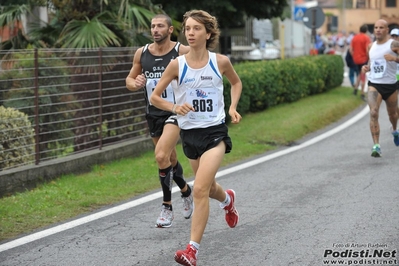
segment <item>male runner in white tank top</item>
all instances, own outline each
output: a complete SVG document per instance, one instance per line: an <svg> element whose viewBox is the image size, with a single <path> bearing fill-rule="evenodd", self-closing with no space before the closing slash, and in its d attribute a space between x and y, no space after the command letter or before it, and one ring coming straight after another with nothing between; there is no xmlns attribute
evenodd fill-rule
<svg viewBox="0 0 399 266"><path fill-rule="evenodd" d="M213 49L217 44L220 32L216 18L201 10L187 11L183 18L183 31L190 47L190 52L169 64L150 99L151 103L161 109L171 111L177 114L178 122L180 127L184 153L189 159L195 175L195 181L193 189L194 205L195 207L192 218L190 240L185 250L178 250L175 254L175 260L180 264L188 266L196 266L198 252L209 216L209 198L215 199L220 202L220 206L225 212L225 219L229 227L234 228L238 223L239 215L235 207L236 193L233 189L224 190L215 178L217 172L223 159L224 154L230 152L232 144L225 121L223 90L223 74L231 84L231 104L229 108L229 113L232 123L239 123L242 117L236 110L242 89L241 81L227 56L209 52L208 49ZM160 98L163 92L172 80L176 80L178 88L174 88L176 100L176 105Z"/></svg>
<svg viewBox="0 0 399 266"><path fill-rule="evenodd" d="M363 72L370 72L368 78L368 103L370 110L370 129L374 145L372 149L371 157L382 157L381 148L379 143L380 127L378 119L379 117L379 111L382 100L385 101L389 118L392 125L392 132L394 144L399 147L399 133L397 129L397 124L398 116L397 109L398 95L396 74L399 50L399 42L396 41L390 38L388 24L385 20L379 19L374 26L374 33L376 40L369 45L369 63L361 68ZM391 61L387 61L387 55L395 56L395 60Z"/></svg>

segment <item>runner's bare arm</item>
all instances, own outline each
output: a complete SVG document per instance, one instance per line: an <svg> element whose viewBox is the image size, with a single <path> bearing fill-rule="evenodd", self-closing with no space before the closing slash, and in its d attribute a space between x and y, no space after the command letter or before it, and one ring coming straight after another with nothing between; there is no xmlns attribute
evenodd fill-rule
<svg viewBox="0 0 399 266"><path fill-rule="evenodd" d="M239 123L242 117L237 111L238 103L241 95L242 89L242 83L240 79L232 65L230 60L226 55L217 54L217 59L220 72L228 79L231 85L231 104L229 110L229 114L231 117L231 123Z"/></svg>
<svg viewBox="0 0 399 266"><path fill-rule="evenodd" d="M160 109L168 111L172 111L174 114L176 111L176 105L165 100L161 97L162 94L170 83L171 83L173 79L177 78L178 72L178 61L176 60L172 60L168 65L162 75L154 90L151 95L150 100L151 104Z"/></svg>
<svg viewBox="0 0 399 266"><path fill-rule="evenodd" d="M128 90L132 91L136 91L145 86L146 82L146 78L145 77L142 73L142 66L140 62L142 52L143 48L139 48L138 51L137 49L133 58L133 65L126 79L126 86Z"/></svg>

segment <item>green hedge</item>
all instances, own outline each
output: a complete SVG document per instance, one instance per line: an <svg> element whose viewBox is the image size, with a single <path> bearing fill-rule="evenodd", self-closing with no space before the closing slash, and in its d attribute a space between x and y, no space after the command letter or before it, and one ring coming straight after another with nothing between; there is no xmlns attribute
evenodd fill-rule
<svg viewBox="0 0 399 266"><path fill-rule="evenodd" d="M304 56L290 59L266 61L246 62L235 64L234 67L242 82L243 89L240 101L238 106L238 110L242 115L249 112L254 112L261 111L278 104L293 102L313 94L321 93L341 85L343 81L344 62L340 55L321 55L317 56ZM225 91L224 92L227 115L231 100L230 95L230 85L226 78L224 80Z"/></svg>
<svg viewBox="0 0 399 266"><path fill-rule="evenodd" d="M0 171L4 169L11 168L15 166L23 165L34 161L35 148L34 131L27 115L13 108L6 108L0 105Z"/></svg>

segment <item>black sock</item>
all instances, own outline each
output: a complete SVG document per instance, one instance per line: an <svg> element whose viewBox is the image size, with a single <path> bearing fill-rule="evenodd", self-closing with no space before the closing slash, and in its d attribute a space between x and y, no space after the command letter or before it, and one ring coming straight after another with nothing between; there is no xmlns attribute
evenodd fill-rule
<svg viewBox="0 0 399 266"><path fill-rule="evenodd" d="M172 205L170 204L164 203L161 205L165 206L165 208L170 210L173 211Z"/></svg>
<svg viewBox="0 0 399 266"><path fill-rule="evenodd" d="M187 190L185 192L181 192L182 196L182 197L186 197L190 196L191 192L191 190L190 186L187 185Z"/></svg>

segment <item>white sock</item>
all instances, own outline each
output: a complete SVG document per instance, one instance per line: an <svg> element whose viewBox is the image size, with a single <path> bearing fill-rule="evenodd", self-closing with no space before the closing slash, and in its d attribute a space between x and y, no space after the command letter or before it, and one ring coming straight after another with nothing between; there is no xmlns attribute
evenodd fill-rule
<svg viewBox="0 0 399 266"><path fill-rule="evenodd" d="M195 248L197 252L196 253L196 257L197 257L199 250L200 244L196 242L192 241L190 241L189 244Z"/></svg>
<svg viewBox="0 0 399 266"><path fill-rule="evenodd" d="M224 201L220 203L220 207L223 208L224 208L224 207L229 205L231 201L230 195L228 193L224 193L226 194L226 197Z"/></svg>

